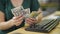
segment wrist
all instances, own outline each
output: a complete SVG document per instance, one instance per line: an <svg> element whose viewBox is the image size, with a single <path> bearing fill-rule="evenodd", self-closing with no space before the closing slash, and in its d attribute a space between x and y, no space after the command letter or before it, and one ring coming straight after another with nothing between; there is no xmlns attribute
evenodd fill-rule
<svg viewBox="0 0 60 34"><path fill-rule="evenodd" d="M13 24L12 20L10 20L6 22L8 23L6 24L9 24L9 26L14 26L14 22Z"/></svg>

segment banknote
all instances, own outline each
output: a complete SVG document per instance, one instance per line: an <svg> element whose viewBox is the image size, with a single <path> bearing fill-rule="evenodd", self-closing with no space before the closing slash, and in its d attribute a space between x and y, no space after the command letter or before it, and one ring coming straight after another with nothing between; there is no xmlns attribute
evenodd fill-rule
<svg viewBox="0 0 60 34"><path fill-rule="evenodd" d="M21 6L11 9L13 15L16 16L20 16L22 13L25 17L29 16L27 15L30 14L30 9L29 8L25 9Z"/></svg>

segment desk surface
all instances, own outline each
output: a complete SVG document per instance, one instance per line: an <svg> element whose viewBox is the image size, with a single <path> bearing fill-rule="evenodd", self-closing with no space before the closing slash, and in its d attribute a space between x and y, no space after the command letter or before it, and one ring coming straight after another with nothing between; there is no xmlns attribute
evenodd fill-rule
<svg viewBox="0 0 60 34"><path fill-rule="evenodd" d="M58 26L49 33L45 33L37 32L25 31L25 28L28 26L23 27L13 31L8 33L9 34L60 34L60 24L59 22ZM59 13L58 11L57 13Z"/></svg>

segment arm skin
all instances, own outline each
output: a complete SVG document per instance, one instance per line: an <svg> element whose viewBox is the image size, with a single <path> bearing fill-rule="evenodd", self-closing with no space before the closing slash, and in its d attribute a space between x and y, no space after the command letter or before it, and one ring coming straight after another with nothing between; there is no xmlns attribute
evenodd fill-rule
<svg viewBox="0 0 60 34"><path fill-rule="evenodd" d="M0 13L0 30L4 30L8 29L13 26L12 22L10 21L5 22L5 16L3 12L1 10ZM9 23L10 22L12 23Z"/></svg>

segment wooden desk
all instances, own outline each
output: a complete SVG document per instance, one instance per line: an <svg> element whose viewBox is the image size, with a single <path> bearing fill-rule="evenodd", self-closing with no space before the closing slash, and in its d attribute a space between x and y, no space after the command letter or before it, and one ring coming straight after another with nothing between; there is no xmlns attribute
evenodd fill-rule
<svg viewBox="0 0 60 34"><path fill-rule="evenodd" d="M14 31L7 33L10 34L15 34L13 33L22 34L60 34L60 24L59 22L58 26L49 33L45 33L37 32L25 31L25 29L27 26L20 28ZM58 11L58 13L59 13L59 12Z"/></svg>

